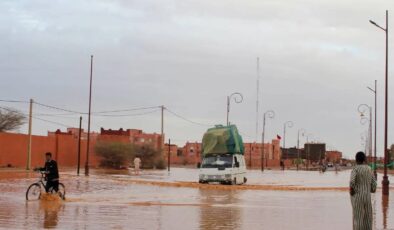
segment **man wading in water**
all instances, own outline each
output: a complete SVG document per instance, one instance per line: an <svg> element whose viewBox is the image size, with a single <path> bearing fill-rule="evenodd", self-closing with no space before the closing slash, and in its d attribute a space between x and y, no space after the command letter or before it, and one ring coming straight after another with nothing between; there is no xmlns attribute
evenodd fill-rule
<svg viewBox="0 0 394 230"><path fill-rule="evenodd" d="M358 152L356 155L356 161L357 165L353 169L351 173L350 184L350 188L351 202L353 210L353 230L372 230L373 217L372 208L371 197L371 193L374 193L376 190L376 180L369 166L365 164L366 158L365 154L362 152Z"/></svg>

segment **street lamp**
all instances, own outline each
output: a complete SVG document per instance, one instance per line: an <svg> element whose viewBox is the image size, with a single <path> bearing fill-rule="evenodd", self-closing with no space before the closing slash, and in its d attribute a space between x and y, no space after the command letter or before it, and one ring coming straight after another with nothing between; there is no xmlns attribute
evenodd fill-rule
<svg viewBox="0 0 394 230"><path fill-rule="evenodd" d="M377 135L376 137L377 129L377 80L375 80L374 90L373 88L367 87L368 89L374 93L374 97L375 102L374 107L374 142L374 175L376 180L377 178L377 174L376 169L377 171L377 164L376 166L377 161L376 150L377 149L376 146L377 145L376 143Z"/></svg>
<svg viewBox="0 0 394 230"><path fill-rule="evenodd" d="M386 39L385 60L385 118L384 137L384 174L382 182L382 191L383 195L389 195L389 182L387 174L388 154L387 144L388 122L388 10L386 10L386 28L384 28L378 25L378 24L371 20L369 20L372 24L381 29L385 31Z"/></svg>
<svg viewBox="0 0 394 230"><path fill-rule="evenodd" d="M370 160L372 157L372 107L366 104L360 104L358 107L358 111L360 114L361 118L360 122L364 125L367 120L369 124L367 141L368 145L366 147L368 151L368 155ZM368 111L369 109L369 117L365 115L367 109Z"/></svg>
<svg viewBox="0 0 394 230"><path fill-rule="evenodd" d="M262 147L261 164L261 170L264 171L264 164L265 152L264 145L265 131L266 117L273 119L275 116L275 115L274 111L270 110L268 111L266 111L263 116L263 124L262 141Z"/></svg>
<svg viewBox="0 0 394 230"><path fill-rule="evenodd" d="M294 125L292 121L288 121L284 123L284 127L283 140L283 151L285 151L286 145L286 127L290 127L289 128L293 127L293 125ZM287 158L287 151L286 153L286 160ZM283 160L283 156L282 155L282 160ZM283 162L283 166L284 166L284 162ZM284 169L284 167L282 168Z"/></svg>
<svg viewBox="0 0 394 230"><path fill-rule="evenodd" d="M231 98L234 97L234 102L237 103L241 103L243 101L243 97L241 93L240 93L237 92L233 93L229 96L227 96L227 119L226 123L228 127L229 123L229 119L230 105Z"/></svg>
<svg viewBox="0 0 394 230"><path fill-rule="evenodd" d="M301 128L301 129L298 130L297 139L297 172L299 168L300 153L300 149L299 145L300 141L300 133L303 137L305 134L306 130Z"/></svg>

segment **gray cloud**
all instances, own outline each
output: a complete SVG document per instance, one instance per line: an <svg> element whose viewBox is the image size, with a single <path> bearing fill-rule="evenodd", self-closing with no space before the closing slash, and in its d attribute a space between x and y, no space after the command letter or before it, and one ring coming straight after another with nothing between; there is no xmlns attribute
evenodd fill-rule
<svg viewBox="0 0 394 230"><path fill-rule="evenodd" d="M1 98L24 99L33 98L41 102L81 111L87 111L89 66L90 54L95 54L94 72L93 111L144 106L166 105L172 110L187 118L201 123L216 124L225 121L225 97L235 91L243 92L244 103L232 105L231 120L239 126L247 141L254 140L256 57L261 57L261 110L275 109L277 117L267 123L267 137L272 138L282 133L283 121L292 120L296 126L288 130L287 145L295 145L297 129L304 128L318 139L345 152L349 156L361 148L360 135L367 127L360 125L356 106L361 103L373 103L373 98L365 86L373 84L374 78L379 80L379 114L378 139L382 138L383 102L384 33L367 23L370 18L384 24L384 10L394 6L390 1L332 1L327 0L281 1L116 1L94 0L86 1L1 1L0 6L0 41L2 45L0 56L0 74L2 81ZM140 128L150 132L160 132L160 113L156 112L145 116L125 117L93 117L93 126L96 130L101 126L111 128ZM192 124L166 113L166 135L181 144L184 140L199 140L207 127ZM41 134L58 126L35 120L34 133ZM47 118L62 123L76 126L78 121L77 115L67 119L59 116ZM37 106L35 112L57 112ZM8 105L27 111L27 105ZM382 141L378 142L378 151L382 151Z"/></svg>

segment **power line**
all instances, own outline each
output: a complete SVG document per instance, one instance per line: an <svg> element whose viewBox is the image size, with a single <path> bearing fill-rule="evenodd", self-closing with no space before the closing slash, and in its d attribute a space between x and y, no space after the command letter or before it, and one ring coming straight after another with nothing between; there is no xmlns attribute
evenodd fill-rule
<svg viewBox="0 0 394 230"><path fill-rule="evenodd" d="M18 103L30 103L27 101L13 100L8 100L0 99L1 102Z"/></svg>
<svg viewBox="0 0 394 230"><path fill-rule="evenodd" d="M92 112L92 115L97 114L112 113L125 112L143 110L147 110L151 109L160 108L160 106L152 106L148 107L144 107L125 109L116 110L100 111L96 112ZM77 114L82 114L86 115L89 113L84 112L76 111L58 107L37 102L34 102L35 104L52 109L58 110L70 113ZM128 115L123 115L126 116L130 116ZM67 115L69 114L65 114L63 115Z"/></svg>
<svg viewBox="0 0 394 230"><path fill-rule="evenodd" d="M26 116L28 116L28 114L24 113L23 112L16 109L4 107L0 106L0 110L1 109L11 112L14 112L22 114Z"/></svg>
<svg viewBox="0 0 394 230"><path fill-rule="evenodd" d="M181 119L190 123L191 123L201 126L210 127L214 125L205 124L193 121L186 118L170 110L166 107L165 108L166 110L173 115Z"/></svg>
<svg viewBox="0 0 394 230"><path fill-rule="evenodd" d="M143 107L127 109L115 110L104 111L94 112L91 114L97 114L110 113L125 112L141 110L146 110L150 109L161 108L161 106L152 106L150 107Z"/></svg>
<svg viewBox="0 0 394 230"><path fill-rule="evenodd" d="M67 128L71 128L74 126L71 126L61 123L48 120L40 118L33 116L31 116L35 119L49 123L50 123L62 126Z"/></svg>
<svg viewBox="0 0 394 230"><path fill-rule="evenodd" d="M155 110L142 113L130 114L118 114L114 115L116 114L111 115L105 114L93 115L95 116L110 117L126 117L139 116L153 113L159 111L159 109L157 109Z"/></svg>
<svg viewBox="0 0 394 230"><path fill-rule="evenodd" d="M43 104L35 101L33 103L41 106L53 109L62 111L71 113L80 114L88 114L85 112L86 113L71 110L67 109L60 108L55 106Z"/></svg>

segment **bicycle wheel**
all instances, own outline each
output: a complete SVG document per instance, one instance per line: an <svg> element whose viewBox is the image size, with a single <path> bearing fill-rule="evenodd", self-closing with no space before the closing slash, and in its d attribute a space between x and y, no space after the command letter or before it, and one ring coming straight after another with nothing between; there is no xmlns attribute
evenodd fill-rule
<svg viewBox="0 0 394 230"><path fill-rule="evenodd" d="M65 198L66 192L65 187L63 183L59 183L59 188L58 192L60 197L64 200L65 200Z"/></svg>
<svg viewBox="0 0 394 230"><path fill-rule="evenodd" d="M39 183L34 183L30 185L26 192L26 200L39 200L41 196L41 188Z"/></svg>

